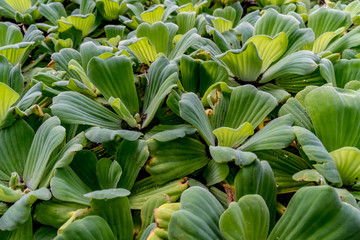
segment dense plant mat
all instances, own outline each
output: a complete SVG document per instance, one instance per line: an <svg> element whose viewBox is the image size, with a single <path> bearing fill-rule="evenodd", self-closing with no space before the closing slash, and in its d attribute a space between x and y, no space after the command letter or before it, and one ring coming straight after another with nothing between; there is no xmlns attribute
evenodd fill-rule
<svg viewBox="0 0 360 240"><path fill-rule="evenodd" d="M0 240L7 240L83 240L213 240L217 239L238 240L360 239L360 30L360 1L259 0L253 1L201 0L0 0Z"/></svg>

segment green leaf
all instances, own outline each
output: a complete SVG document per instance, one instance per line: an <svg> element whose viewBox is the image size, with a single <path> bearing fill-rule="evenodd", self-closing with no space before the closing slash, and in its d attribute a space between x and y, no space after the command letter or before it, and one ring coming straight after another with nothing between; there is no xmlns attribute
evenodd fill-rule
<svg viewBox="0 0 360 240"><path fill-rule="evenodd" d="M360 176L360 171L359 164L357 164L360 160L360 150L356 148L352 147L344 147L342 148L341 148L331 152L330 155L333 159L335 163L342 180L345 186L350 186L355 184L359 182Z"/></svg>
<svg viewBox="0 0 360 240"><path fill-rule="evenodd" d="M108 240L114 240L116 239L111 229L107 223L102 217L96 216L88 216L80 220L75 221L65 228L63 232L54 239L57 240L63 240L80 239L95 240L99 239Z"/></svg>
<svg viewBox="0 0 360 240"><path fill-rule="evenodd" d="M294 132L299 143L302 147L302 149L309 159L311 161L315 161L317 164L313 164L314 168L327 180L332 183L336 186L341 186L342 182L339 173L335 164L332 158L325 148L321 142L314 134L307 130L303 128L299 127L293 127Z"/></svg>
<svg viewBox="0 0 360 240"><path fill-rule="evenodd" d="M329 186L317 186L315 187L306 187L302 188L292 197L284 214L280 219L271 233L268 239L270 240L281 239L327 239L332 240L339 239L356 239L360 237L360 232L358 226L360 223L360 211L349 204L341 202L341 201L335 189ZM342 227L336 227L340 225Z"/></svg>
<svg viewBox="0 0 360 240"><path fill-rule="evenodd" d="M246 151L251 151L271 149L281 149L289 146L295 137L293 131L291 127L293 123L293 119L290 115L286 115L275 119L271 121L263 128L254 135L238 149Z"/></svg>
<svg viewBox="0 0 360 240"><path fill-rule="evenodd" d="M117 196L119 197L105 200L93 199L92 198L91 207L94 213L100 216L105 219L114 233L115 239L122 240L133 239L133 224L129 201L128 198L122 195ZM108 191L107 189L102 191Z"/></svg>
<svg viewBox="0 0 360 240"><path fill-rule="evenodd" d="M281 87L278 86L271 83L268 83L260 87L258 87L258 91L259 90L269 93L274 97L277 99L278 103L282 103L284 102L291 96L290 93L289 93Z"/></svg>
<svg viewBox="0 0 360 240"><path fill-rule="evenodd" d="M42 124L36 133L28 155L26 161L23 178L28 188L35 190L39 184L42 178L52 153L63 141L65 137L65 128L60 125L60 120L56 117L50 118Z"/></svg>
<svg viewBox="0 0 360 240"><path fill-rule="evenodd" d="M339 53L345 50L359 45L360 41L359 39L360 33L360 26L358 26L340 38L330 43L325 50L328 51L335 53Z"/></svg>
<svg viewBox="0 0 360 240"><path fill-rule="evenodd" d="M0 233L0 237L3 239L8 240L23 240L32 239L33 235L33 222L31 217L28 217L27 221L23 224L18 227L14 230L9 232L10 231L3 231Z"/></svg>
<svg viewBox="0 0 360 240"><path fill-rule="evenodd" d="M161 142L151 139L147 141L151 157L145 169L150 173L157 183L161 184L177 178L183 177L206 165L209 160L206 155L205 146L200 141L186 137L180 138L167 142Z"/></svg>
<svg viewBox="0 0 360 240"><path fill-rule="evenodd" d="M193 125L199 132L208 145L215 145L215 138L212 132L211 126L208 118L206 114L203 106L196 94L192 93L183 94L179 103L180 110L180 114L183 119Z"/></svg>
<svg viewBox="0 0 360 240"><path fill-rule="evenodd" d="M334 65L333 64L329 59L324 58L322 59L321 60L319 66L320 73L323 78L329 83L331 83L335 88L337 85L337 83L335 75Z"/></svg>
<svg viewBox="0 0 360 240"><path fill-rule="evenodd" d="M175 202L179 199L182 192L187 188L189 183L186 178L178 180L173 181L164 185L160 185L156 183L152 177L149 177L144 179L137 182L132 189L132 194L129 198L131 207L131 209L136 209L140 210L147 201L151 198L158 196L164 197L169 196L171 202Z"/></svg>
<svg viewBox="0 0 360 240"><path fill-rule="evenodd" d="M245 195L236 202L230 203L229 207L221 216L219 222L220 230L226 240L235 240L240 238L250 240L266 240L268 232L270 223L269 222L270 216L269 211L265 202L261 196L257 195Z"/></svg>
<svg viewBox="0 0 360 240"><path fill-rule="evenodd" d="M316 135L321 141L327 150L332 151L347 146L360 148L360 125L356 123L360 121L360 105L358 104L360 97L360 93L355 91L335 88L329 86L326 86L315 89L305 96L305 106L313 123Z"/></svg>
<svg viewBox="0 0 360 240"><path fill-rule="evenodd" d="M157 81L152 81L153 87L151 87L151 90L145 92L145 97L149 97L152 95L150 91L152 91L157 90L155 96L149 101L145 102L149 104L144 112L144 109L143 111L146 118L142 125L142 128L145 128L151 121L154 117L158 109L161 105L165 98L171 91L173 88L177 86L178 78L178 74L179 73L175 72L165 79L161 85L158 85L161 83L158 81L162 79L158 78L157 77Z"/></svg>
<svg viewBox="0 0 360 240"><path fill-rule="evenodd" d="M79 209L86 209L87 206L74 203L55 201L51 200L49 201L44 201L37 204L36 205L33 216L36 221L42 224L54 227L55 228L59 228L74 215L75 211Z"/></svg>
<svg viewBox="0 0 360 240"><path fill-rule="evenodd" d="M56 155L55 157L51 158L49 162L46 167L45 174L40 184L41 187L45 187L49 186L51 178L53 177L55 169L59 168L64 167L70 164L74 157L76 153L82 150L86 145L86 140L84 132L81 132L67 143Z"/></svg>
<svg viewBox="0 0 360 240"><path fill-rule="evenodd" d="M0 123L2 122L5 117L6 113L8 110L19 98L20 97L18 93L17 93L7 85L4 83L0 82L0 93L1 97L0 102Z"/></svg>
<svg viewBox="0 0 360 240"><path fill-rule="evenodd" d="M254 134L254 130L252 125L250 123L246 122L242 124L236 129L225 127L218 128L213 131L213 133L217 138L219 147L220 146L228 147L232 148L236 148L242 143L246 140L246 138Z"/></svg>
<svg viewBox="0 0 360 240"><path fill-rule="evenodd" d="M45 200L49 200L51 198L51 194L49 190L45 188L42 188L35 191L32 191L25 195L8 209L5 213L0 219L0 231L11 231L16 229L19 225L23 224L27 221L31 214L31 207L37 199Z"/></svg>
<svg viewBox="0 0 360 240"><path fill-rule="evenodd" d="M116 98L110 97L108 101L109 101L109 103L114 110L119 116L119 117L127 123L130 127L134 128L137 126L137 122L125 105L121 100L120 98Z"/></svg>
<svg viewBox="0 0 360 240"><path fill-rule="evenodd" d="M31 8L32 5L31 0L6 0L5 2L10 6L16 11L21 12L19 13L25 14L29 8Z"/></svg>
<svg viewBox="0 0 360 240"><path fill-rule="evenodd" d="M281 32L285 32L286 36L290 36L296 29L298 29L300 23L297 19L290 15L284 15L277 12L276 10L270 8L268 9L267 9L265 13L256 23L254 27L254 31L253 35L266 35L272 37L274 37Z"/></svg>
<svg viewBox="0 0 360 240"><path fill-rule="evenodd" d="M102 128L96 127L92 127L86 131L86 138L93 142L97 142L102 143L114 140L117 137L119 137L130 141L134 141L138 139L143 134L140 132L128 130L113 130Z"/></svg>
<svg viewBox="0 0 360 240"><path fill-rule="evenodd" d="M213 146L209 146L210 153L215 162L219 163L223 163L227 162L232 161L234 160L236 165L244 166L247 165L251 164L253 161L257 159L256 155L250 152L245 152L227 147Z"/></svg>
<svg viewBox="0 0 360 240"><path fill-rule="evenodd" d="M220 55L215 56L225 63L232 73L238 78L243 81L250 82L256 81L259 76L261 72L263 61L260 56L253 42L250 42L244 45L242 49L238 50L230 50Z"/></svg>
<svg viewBox="0 0 360 240"><path fill-rule="evenodd" d="M207 190L200 187L191 187L183 192L180 202L181 201L180 210L173 213L169 225L169 240L186 239L205 239L223 239L218 226L219 219L224 209L215 197Z"/></svg>
<svg viewBox="0 0 360 240"><path fill-rule="evenodd" d="M61 17L65 17L67 16L66 11L63 4L59 2L51 2L53 3L43 4L41 3L38 10L39 10L40 14L42 15L50 21L52 25L56 25L57 24L57 20L61 18Z"/></svg>
<svg viewBox="0 0 360 240"><path fill-rule="evenodd" d="M177 139L178 138L182 138L188 135L194 134L196 131L196 129L189 125L183 124L181 125L158 125L153 128L152 129L144 138L148 137L156 140L161 142L165 142Z"/></svg>
<svg viewBox="0 0 360 240"><path fill-rule="evenodd" d="M297 182L293 179L293 175L297 173L302 170L310 168L310 164L300 157L290 152L283 150L264 150L262 151L256 151L255 153L258 157L258 158L262 160L266 160L270 165L274 173L277 186L277 190L278 194L281 193L286 193L295 191L301 187L309 184L305 182Z"/></svg>
<svg viewBox="0 0 360 240"><path fill-rule="evenodd" d="M236 129L242 124L246 122L250 123L255 129L264 119L275 107L277 103L276 99L268 93L261 91L257 90L254 86L250 85L245 85L234 88L231 95L229 109L225 119L224 126Z"/></svg>
<svg viewBox="0 0 360 240"><path fill-rule="evenodd" d="M206 62L201 62L199 70L199 76L200 80L199 87L199 91L201 95L205 94L206 90L212 85L218 82L226 82L228 78L228 74L226 68L218 63L214 61L204 61Z"/></svg>
<svg viewBox="0 0 360 240"><path fill-rule="evenodd" d="M6 186L0 184L0 201L4 202L13 203L17 201L19 199L24 195L20 189L14 190L13 189Z"/></svg>
<svg viewBox="0 0 360 240"><path fill-rule="evenodd" d="M84 195L84 196L89 198L93 201L94 199L99 200L108 200L115 199L121 197L125 197L131 194L130 193L128 190L119 188L115 188L113 189L109 189L99 190L85 194Z"/></svg>
<svg viewBox="0 0 360 240"><path fill-rule="evenodd" d="M310 131L313 131L313 126L309 116L305 109L297 99L292 97L288 99L286 103L280 108L279 112L279 116L284 116L288 114L290 114L292 117L294 121L294 125L302 127Z"/></svg>
<svg viewBox="0 0 360 240"><path fill-rule="evenodd" d="M120 98L127 108L133 114L138 113L139 109L138 100L133 77L133 72L131 62L129 58L125 56L115 57L116 56L103 59L97 57L93 58L89 63L88 68L88 75L92 83L99 89L106 99L108 99L111 97ZM120 79L118 76L121 76L121 82Z"/></svg>
<svg viewBox="0 0 360 240"><path fill-rule="evenodd" d="M82 39L94 30L95 19L95 15L91 13L90 14L82 15L74 15L66 17L61 17L60 20L57 20L59 27L57 31L61 33L65 32L67 30L72 26L74 26L74 27L82 32Z"/></svg>
<svg viewBox="0 0 360 240"><path fill-rule="evenodd" d="M221 33L223 33L230 30L231 29L233 24L232 22L228 20L223 18L224 17L213 17L212 16L211 21L213 24L215 29L219 31Z"/></svg>
<svg viewBox="0 0 360 240"><path fill-rule="evenodd" d="M211 160L205 169L203 176L204 177L206 181L206 185L209 186L213 185L222 181L225 180L225 179L229 173L229 166L225 163L219 163L213 160Z"/></svg>
<svg viewBox="0 0 360 240"><path fill-rule="evenodd" d="M360 80L360 75L357 70L360 66L360 59L350 59L352 60L341 59L341 60L334 64L334 70L333 70L335 74L334 78L335 82L333 84L334 87L344 88L344 87L349 81L354 80Z"/></svg>
<svg viewBox="0 0 360 240"><path fill-rule="evenodd" d="M149 66L153 62L157 59L158 59L158 55L157 54L156 49L153 45L149 43L149 39L147 37L143 37L138 39L137 39L135 43L131 44L128 46L129 48L140 61L141 62Z"/></svg>
<svg viewBox="0 0 360 240"><path fill-rule="evenodd" d="M102 190L103 189L116 188L117 185L120 179L122 172L121 165L120 167L119 163L108 158L103 158L98 161L96 168L96 173L99 184Z"/></svg>
<svg viewBox="0 0 360 240"><path fill-rule="evenodd" d="M237 174L234 181L235 185L235 193L237 201L244 196L248 194L259 194L265 201L269 210L270 214L270 230L274 226L275 220L276 193L276 184L274 174L268 162L264 161L255 160L253 163L242 168Z"/></svg>
<svg viewBox="0 0 360 240"><path fill-rule="evenodd" d="M120 129L121 119L114 113L103 106L99 103L79 93L73 92L63 92L53 99L53 105L49 108L51 108L53 114L59 117L63 122L71 124L82 124L102 127L115 130Z"/></svg>
<svg viewBox="0 0 360 240"><path fill-rule="evenodd" d="M315 34L316 39L317 39L324 34L331 32L337 31L340 28L344 27L345 29L344 30L348 28L352 23L350 14L347 12L336 9L326 8L318 8L318 9L310 14L308 20L308 27L312 28Z"/></svg>
<svg viewBox="0 0 360 240"><path fill-rule="evenodd" d="M63 201L72 202L81 204L85 205L89 205L90 201L88 198L84 197L84 194L88 193L92 191L76 174L70 167L64 167L66 168L56 169L53 177L50 184L53 196L57 199Z"/></svg>
<svg viewBox="0 0 360 240"><path fill-rule="evenodd" d="M146 22L142 22L137 28L136 35L138 38L147 37L152 44L153 44L156 49L157 54L158 53L166 53L167 47L169 40L169 30L166 25L162 22L156 22L150 25L150 24Z"/></svg>
<svg viewBox="0 0 360 240"><path fill-rule="evenodd" d="M287 35L283 32L282 32L273 37L273 38L263 35L254 36L247 40L247 42L251 42L254 43L259 55L263 61L262 64L261 73L263 73L270 65L281 57L285 52L287 48L288 44L288 39Z"/></svg>
<svg viewBox="0 0 360 240"><path fill-rule="evenodd" d="M304 75L312 73L318 67L317 62L321 59L317 55L310 51L302 50L291 54L285 57L272 66L263 74L262 79L258 82L265 83L270 81L273 79L289 74L293 74Z"/></svg>
<svg viewBox="0 0 360 240"><path fill-rule="evenodd" d="M130 141L124 140L120 145L118 149L117 148L117 153L115 157L116 160L120 165L123 171L119 182L117 187L122 188L128 189L130 190L135 182L141 169L144 165L148 159L149 155L148 149L145 141L143 140Z"/></svg>
<svg viewBox="0 0 360 240"><path fill-rule="evenodd" d="M190 12L181 12L177 14L176 19L177 26L179 27L178 32L178 34L184 34L194 27L195 23L196 16L196 12L192 11Z"/></svg>
<svg viewBox="0 0 360 240"><path fill-rule="evenodd" d="M141 18L146 22L151 23L151 24L156 22L161 21L163 15L165 10L164 11L164 6L160 5L155 6L157 7L151 8L147 10L142 13L141 14Z"/></svg>
<svg viewBox="0 0 360 240"><path fill-rule="evenodd" d="M34 131L24 120L20 119L14 123L11 127L0 130L0 155L1 163L0 170L10 178L11 172L17 172L21 176L23 176L23 172L27 156L29 152L34 135Z"/></svg>
<svg viewBox="0 0 360 240"><path fill-rule="evenodd" d="M200 41L201 37L195 32L197 32L196 29L193 28L184 34L178 41L175 46L168 55L168 59L171 60L177 59L177 58L181 57L184 52L189 48L195 44L195 43Z"/></svg>

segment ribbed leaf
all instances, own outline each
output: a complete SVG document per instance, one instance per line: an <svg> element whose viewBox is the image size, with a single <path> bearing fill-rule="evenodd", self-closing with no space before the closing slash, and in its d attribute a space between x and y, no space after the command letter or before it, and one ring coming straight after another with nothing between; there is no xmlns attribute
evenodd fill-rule
<svg viewBox="0 0 360 240"><path fill-rule="evenodd" d="M342 88L350 81L353 80L360 80L360 75L357 69L359 69L360 65L360 59L350 59L352 60L341 59L341 60L334 64L334 68L336 83L332 86Z"/></svg>
<svg viewBox="0 0 360 240"><path fill-rule="evenodd" d="M29 0L5 0L6 3L11 6L14 10L19 12L23 14L25 14L28 9L31 8L32 4L30 3L33 1Z"/></svg>
<svg viewBox="0 0 360 240"><path fill-rule="evenodd" d="M211 20L213 24L215 29L222 33L226 31L228 31L232 28L233 24L232 22L228 20L223 18L224 17L212 17Z"/></svg>
<svg viewBox="0 0 360 240"><path fill-rule="evenodd" d="M324 34L328 33L329 32L334 32L340 28L344 27L346 30L352 23L350 13L336 9L326 8L320 8L310 14L309 16L308 23L308 27L312 28L315 34L316 39L317 39Z"/></svg>
<svg viewBox="0 0 360 240"><path fill-rule="evenodd" d="M164 11L164 7L160 5L157 6L153 8L147 10L142 13L141 12L141 17L144 21L149 23L151 24L156 22L161 21L163 15L165 10Z"/></svg>
<svg viewBox="0 0 360 240"><path fill-rule="evenodd" d="M293 239L326 239L330 240L341 239L358 239L360 236L360 231L359 227L360 221L360 211L349 204L341 202L341 201L335 189L329 186L318 186L316 187L305 187L300 189L289 202L287 209L276 225L268 238L269 240L282 239L288 240Z"/></svg>
<svg viewBox="0 0 360 240"><path fill-rule="evenodd" d="M158 22L154 23L151 25L148 23L144 22L138 26L136 33L138 38L147 37L151 43L155 46L157 54L158 53L166 53L167 47L169 40L169 30L166 25L162 22Z"/></svg>
<svg viewBox="0 0 360 240"><path fill-rule="evenodd" d="M95 23L95 15L91 13L92 14L82 15L75 15L64 18L62 16L60 20L57 20L59 27L58 31L60 32L64 32L70 28L72 24L76 29L81 30L83 38L89 34L93 30L93 26Z"/></svg>
<svg viewBox="0 0 360 240"><path fill-rule="evenodd" d="M317 164L313 164L314 168L330 182L337 186L341 186L342 182L339 173L335 164L332 158L319 139L311 132L303 128L299 127L293 127L294 132L299 143L302 147L302 149L309 159L311 161L315 161Z"/></svg>
<svg viewBox="0 0 360 240"><path fill-rule="evenodd" d="M279 116L284 116L290 113L294 121L294 125L302 127L310 131L313 131L313 126L309 116L305 109L301 104L296 98L291 98L287 100L287 102L280 108L279 112Z"/></svg>
<svg viewBox="0 0 360 240"><path fill-rule="evenodd" d="M0 219L0 231L10 231L14 230L22 224L23 224L27 221L31 214L31 206L35 203L37 199L45 200L49 200L51 198L51 194L49 190L45 188L42 188L35 191L32 191L25 195L8 209L5 213Z"/></svg>
<svg viewBox="0 0 360 240"><path fill-rule="evenodd" d="M167 142L161 142L151 139L147 141L151 158L147 164L146 169L159 184L167 182L176 178L183 177L206 165L209 160L206 155L205 146L200 141L186 137L182 138L179 138L175 140Z"/></svg>
<svg viewBox="0 0 360 240"><path fill-rule="evenodd" d="M341 52L346 49L354 47L359 45L360 41L359 37L360 35L360 26L358 26L351 31L340 38L336 40L329 44L327 48L324 50L336 53Z"/></svg>
<svg viewBox="0 0 360 240"><path fill-rule="evenodd" d="M95 240L99 239L108 240L114 240L116 239L111 229L107 223L102 217L96 216L88 216L83 219L75 221L65 228L63 232L54 239L59 240L67 240L80 239Z"/></svg>
<svg viewBox="0 0 360 240"><path fill-rule="evenodd" d="M133 235L133 225L132 218L129 201L127 197L119 195L113 198L109 198L104 200L100 199L93 198L91 202L91 207L95 214L100 216L105 219L114 233L115 239L122 240L132 239Z"/></svg>
<svg viewBox="0 0 360 240"><path fill-rule="evenodd" d="M263 73L270 65L281 57L285 52L287 48L288 44L288 39L287 35L283 32L276 35L276 36L272 38L264 35L254 36L247 40L247 42L251 42L254 43L259 55L263 61L262 64L261 73Z"/></svg>
<svg viewBox="0 0 360 240"><path fill-rule="evenodd" d="M131 209L136 209L140 210L149 199L158 196L165 197L163 196L168 196L172 203L176 201L180 198L181 193L188 188L188 181L186 178L178 180L173 181L164 185L159 186L152 177L149 177L144 179L137 182L134 186L132 190L133 194L129 197Z"/></svg>
<svg viewBox="0 0 360 240"><path fill-rule="evenodd" d="M128 130L112 130L104 128L94 127L92 127L86 131L86 136L90 141L95 142L102 143L114 140L117 137L119 137L130 141L134 141L138 139L143 134L140 132Z"/></svg>
<svg viewBox="0 0 360 240"><path fill-rule="evenodd" d="M146 134L145 138L147 139L147 137L150 138L154 139L158 141L165 142L177 139L178 138L182 138L188 135L194 134L196 131L196 129L189 125L183 124L181 125L158 125L154 127L151 131Z"/></svg>
<svg viewBox="0 0 360 240"><path fill-rule="evenodd" d="M253 163L242 168L237 174L234 181L235 185L235 190L236 200L238 200L242 197L248 194L259 194L265 201L270 213L270 229L274 226L275 220L276 193L276 184L274 175L272 170L268 162L264 161L255 160Z"/></svg>
<svg viewBox="0 0 360 240"><path fill-rule="evenodd" d="M192 46L201 39L199 35L195 32L197 32L197 30L193 28L184 34L176 44L174 48L171 51L168 56L168 59L171 60L175 59L182 56L182 55L186 50Z"/></svg>
<svg viewBox="0 0 360 240"><path fill-rule="evenodd" d="M192 11L190 12L180 12L176 17L176 22L179 28L178 33L179 34L184 34L194 27L196 16L196 12Z"/></svg>
<svg viewBox="0 0 360 240"><path fill-rule="evenodd" d="M242 142L246 140L246 138L254 134L254 130L251 124L247 122L246 122L242 124L236 129L225 127L218 128L213 131L213 134L217 137L218 143L219 146L223 146L233 148L237 148Z"/></svg>
<svg viewBox="0 0 360 240"><path fill-rule="evenodd" d="M124 140L120 145L118 149L117 148L117 153L115 157L116 160L120 165L123 171L119 182L117 186L119 188L124 188L130 190L135 182L141 169L144 165L148 159L149 155L148 149L145 140L130 141Z"/></svg>
<svg viewBox="0 0 360 240"><path fill-rule="evenodd" d="M224 209L215 197L208 191L200 187L192 187L182 193L180 203L181 201L180 210L173 213L169 225L169 240L186 239L193 240L198 239L223 239L218 226L219 219Z"/></svg>
<svg viewBox="0 0 360 240"><path fill-rule="evenodd" d="M267 9L265 14L257 21L254 27L254 35L267 35L271 37L274 37L281 32L283 32L288 36L290 36L298 27L300 23L297 19L290 15L286 15L280 14L275 10L271 8Z"/></svg>
<svg viewBox="0 0 360 240"><path fill-rule="evenodd" d="M359 182L360 176L360 150L356 148L352 147L344 147L342 148L331 152L330 155L333 159L335 163L342 180L344 185L349 186L353 185Z"/></svg>
<svg viewBox="0 0 360 240"><path fill-rule="evenodd" d="M268 93L261 91L257 90L254 86L250 85L246 85L244 86L236 87L232 92L230 100L230 104L228 112L225 119L224 126L236 129L242 124L246 122L250 123L255 129L264 119L275 107L277 104L277 100L272 96Z"/></svg>
<svg viewBox="0 0 360 240"><path fill-rule="evenodd" d="M108 158L103 158L98 161L96 168L96 171L97 179L102 190L103 189L109 189L116 188L122 174L122 169L118 162L112 160Z"/></svg>
<svg viewBox="0 0 360 240"><path fill-rule="evenodd" d="M64 167L66 168L56 169L54 176L52 179L50 184L53 196L57 199L63 201L72 202L81 204L86 205L90 205L90 200L86 197L83 196L83 195L92 191L76 174L70 167Z"/></svg>
<svg viewBox="0 0 360 240"><path fill-rule="evenodd" d="M213 160L211 160L205 169L203 176L204 177L206 181L206 185L209 186L213 185L222 181L228 176L229 172L229 166L225 163L218 163Z"/></svg>
<svg viewBox="0 0 360 240"><path fill-rule="evenodd" d="M256 81L260 74L263 62L256 48L254 43L251 42L247 44L240 50L230 50L220 55L215 56L225 63L232 73L238 78L243 81L250 82Z"/></svg>
<svg viewBox="0 0 360 240"><path fill-rule="evenodd" d="M270 217L269 211L265 202L261 196L257 195L245 195L236 202L230 203L229 208L221 215L219 223L221 232L226 240L236 240L240 238L248 240L266 240L269 229L269 221Z"/></svg>
<svg viewBox="0 0 360 240"><path fill-rule="evenodd" d="M293 179L293 175L303 170L310 168L310 166L305 160L298 156L290 152L283 150L265 150L263 151L256 151L255 153L258 157L258 158L262 160L266 160L270 165L274 173L277 186L277 190L278 194L281 193L285 193L292 192L309 183L305 182L298 182Z"/></svg>
<svg viewBox="0 0 360 240"><path fill-rule="evenodd" d="M293 123L293 119L290 115L286 115L275 119L271 121L263 128L254 135L238 149L246 151L251 151L271 149L281 149L289 146L295 137L293 131L291 127Z"/></svg>
<svg viewBox="0 0 360 240"><path fill-rule="evenodd" d="M151 98L151 101L145 103L149 103L149 104L146 109L144 114L146 117L145 121L143 122L142 127L145 128L151 121L155 115L158 109L164 100L166 96L170 93L173 88L177 86L178 78L178 73L174 72L161 83L160 81L162 80L160 77L153 80L152 83L153 86L148 89L150 90L145 92L146 97L151 97L155 90L156 94L156 95Z"/></svg>
<svg viewBox="0 0 360 240"><path fill-rule="evenodd" d="M18 93L17 93L7 85L4 83L0 82L0 97L1 95L0 102L0 123L2 122L5 117L6 113L8 110L19 98L20 97Z"/></svg>
<svg viewBox="0 0 360 240"><path fill-rule="evenodd" d="M275 78L283 76L287 74L295 74L304 75L312 73L318 66L317 63L320 59L317 55L310 51L302 50L287 56L272 66L263 74L262 79L258 82L263 83L268 82Z"/></svg>
<svg viewBox="0 0 360 240"><path fill-rule="evenodd" d="M305 106L313 123L316 135L324 145L327 150L332 151L347 146L360 148L360 126L358 123L360 120L360 105L358 104L360 100L360 93L352 90L347 90L335 88L329 86L325 86L312 90L305 98Z"/></svg>
<svg viewBox="0 0 360 240"><path fill-rule="evenodd" d="M61 17L65 17L67 16L66 11L63 4L58 2L51 2L53 3L44 4L40 4L39 8L39 12L46 18L50 21L52 25L56 25L57 24L57 20L61 18Z"/></svg>
<svg viewBox="0 0 360 240"><path fill-rule="evenodd" d="M115 130L120 129L121 119L117 115L106 108L99 103L81 94L74 92L63 92L53 99L53 104L51 107L52 113L60 118L63 122L73 124L82 124L102 127Z"/></svg>
<svg viewBox="0 0 360 240"><path fill-rule="evenodd" d="M34 133L33 129L23 120L20 119L14 123L11 127L4 129L0 131L0 155L1 163L0 170L10 178L11 172L17 172L21 176L23 176L23 172L25 165L26 159L29 152L32 141L33 141Z"/></svg>
<svg viewBox="0 0 360 240"><path fill-rule="evenodd" d="M149 43L149 39L147 37L144 37L140 38L134 43L128 46L129 48L140 61L141 62L145 64L150 66L151 63L155 61L158 57L155 47Z"/></svg>
<svg viewBox="0 0 360 240"><path fill-rule="evenodd" d="M206 142L210 145L214 145L215 141L215 137L212 133L211 125L207 116L204 108L198 97L193 93L187 93L183 94L179 103L180 110L180 114L182 118L194 126L199 132Z"/></svg>
<svg viewBox="0 0 360 240"><path fill-rule="evenodd" d="M250 152L244 152L239 150L233 149L226 147L214 146L210 146L209 150L211 155L215 162L220 163L228 162L234 160L236 165L244 166L247 165L251 164L255 159L257 159L256 155Z"/></svg>
<svg viewBox="0 0 360 240"><path fill-rule="evenodd" d="M108 99L111 97L118 98L122 101L132 114L138 113L139 109L138 100L133 77L133 72L131 62L129 58L125 56L121 56L119 57L112 57L103 59L96 57L91 60L88 65L88 75L92 83L99 89L106 99Z"/></svg>
<svg viewBox="0 0 360 240"><path fill-rule="evenodd" d="M60 120L56 117L50 118L42 124L36 133L28 155L26 161L23 178L28 188L35 190L39 184L42 178L44 173L50 157L53 151L63 142L65 135L65 128L60 125Z"/></svg>

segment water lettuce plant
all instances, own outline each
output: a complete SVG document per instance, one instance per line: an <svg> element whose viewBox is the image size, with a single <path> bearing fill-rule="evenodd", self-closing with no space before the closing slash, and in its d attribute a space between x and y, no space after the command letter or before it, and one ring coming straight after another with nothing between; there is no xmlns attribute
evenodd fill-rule
<svg viewBox="0 0 360 240"><path fill-rule="evenodd" d="M360 239L360 53L360 1L260 0L252 1L216 0L0 0L0 240L70 240L74 239L95 240L174 240L245 239L249 240L298 239Z"/></svg>

